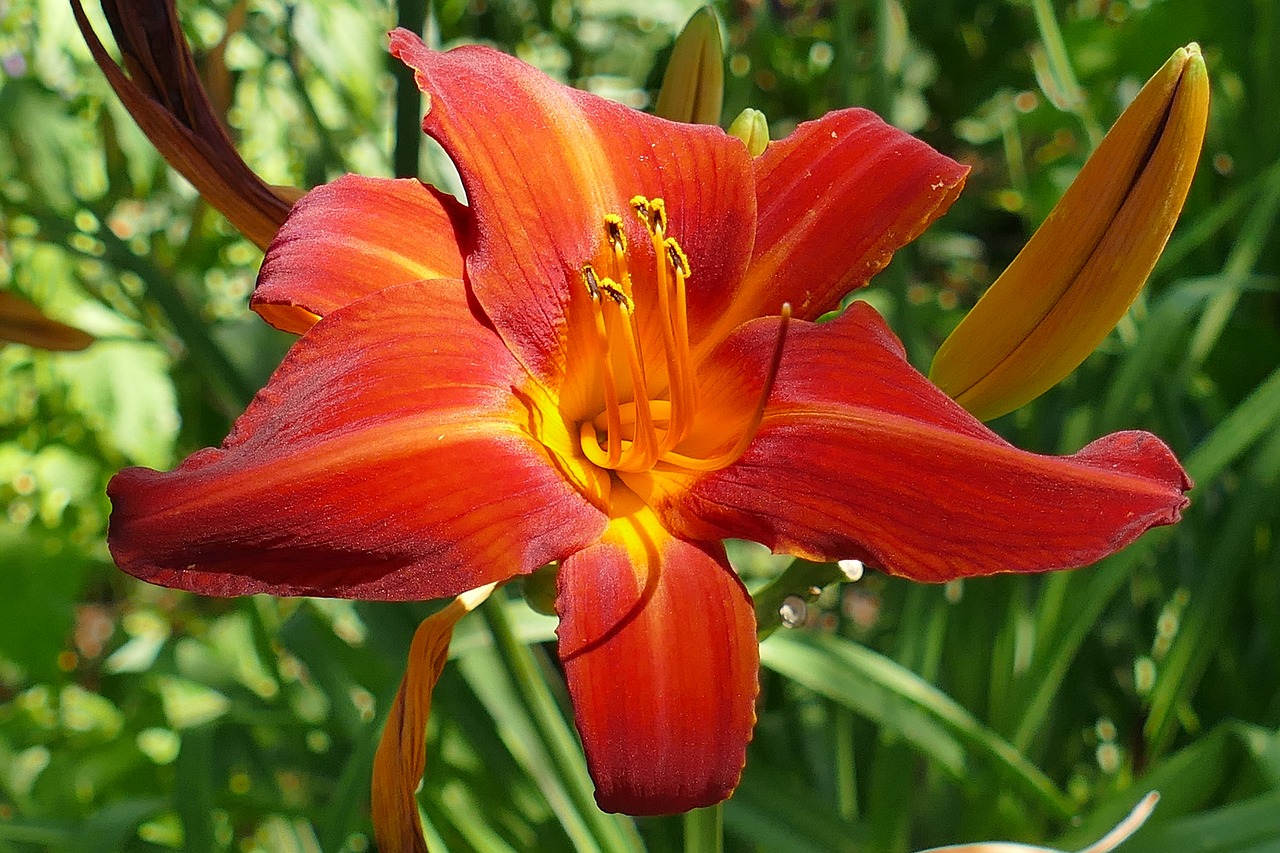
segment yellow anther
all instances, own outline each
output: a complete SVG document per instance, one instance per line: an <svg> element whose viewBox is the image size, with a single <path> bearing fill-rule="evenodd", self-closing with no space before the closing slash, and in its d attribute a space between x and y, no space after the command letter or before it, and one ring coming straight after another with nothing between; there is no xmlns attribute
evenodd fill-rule
<svg viewBox="0 0 1280 853"><path fill-rule="evenodd" d="M630 205L642 222L648 223L649 219L649 207L650 203L648 198L642 195L636 195L631 198Z"/></svg>
<svg viewBox="0 0 1280 853"><path fill-rule="evenodd" d="M667 228L667 216L664 199L657 198L650 201L649 206L649 230L659 235L665 235Z"/></svg>
<svg viewBox="0 0 1280 853"><path fill-rule="evenodd" d="M616 302L624 313L628 315L634 313L634 303L631 297L613 280L607 277L598 281L598 287L600 292L608 296Z"/></svg>
<svg viewBox="0 0 1280 853"><path fill-rule="evenodd" d="M687 256L675 238L667 238L665 244L667 255L672 267L687 279L691 274L691 268Z"/></svg>
<svg viewBox="0 0 1280 853"><path fill-rule="evenodd" d="M616 214L607 214L604 218L607 236L610 242L615 251L625 252L627 248L627 244L625 234L623 230L623 222L621 217Z"/></svg>

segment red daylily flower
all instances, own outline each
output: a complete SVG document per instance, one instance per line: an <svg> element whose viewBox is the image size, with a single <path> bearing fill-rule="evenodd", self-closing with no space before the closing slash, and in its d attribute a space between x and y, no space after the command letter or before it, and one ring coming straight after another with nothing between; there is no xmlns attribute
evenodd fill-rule
<svg viewBox="0 0 1280 853"><path fill-rule="evenodd" d="M516 59L477 46L432 53L411 33L396 31L390 41L430 99L424 129L447 149L462 174L468 207L416 181L344 177L299 201L267 253L252 304L268 322L303 335L220 448L199 451L170 473L128 468L112 480L111 550L121 568L147 581L215 595L262 593L406 600L448 596L558 560L559 651L601 808L639 814L681 811L721 801L737 784L754 721L758 652L751 600L726 560L722 537L748 538L809 559L858 558L885 571L924 581L1080 566L1119 549L1150 527L1177 521L1190 483L1165 444L1143 432L1117 433L1061 459L1020 452L982 425L908 365L900 344L873 309L858 302L833 322L815 323L946 209L963 185L966 169L863 110L843 110L804 125L753 160L742 143L714 127L674 124L557 84Z"/></svg>

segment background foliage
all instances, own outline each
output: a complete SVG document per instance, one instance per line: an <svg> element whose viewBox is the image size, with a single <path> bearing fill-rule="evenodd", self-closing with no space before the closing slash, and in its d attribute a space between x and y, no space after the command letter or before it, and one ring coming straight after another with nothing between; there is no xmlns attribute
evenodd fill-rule
<svg viewBox="0 0 1280 853"><path fill-rule="evenodd" d="M992 578L930 588L875 575L810 596L802 624L764 642L760 721L742 786L725 811L730 849L896 851L968 839L1009 838L1082 846L1154 787L1165 797L1128 852L1280 850L1280 546L1280 250L1274 237L1280 194L1280 114L1271 100L1280 50L1280 7L1272 0L1222 4L1195 0L963 0L739 0L719 7L729 39L726 122L747 105L766 111L775 137L831 108L867 105L975 168L966 193L935 229L899 256L868 292L924 369L940 341L1046 214L1104 128L1175 47L1198 39L1209 64L1214 99L1204 159L1180 226L1145 296L1103 347L1061 387L994 426L1021 446L1067 453L1110 429L1146 427L1169 441L1198 483L1186 518L1090 569L1039 578ZM105 547L106 480L123 465L168 466L193 449L217 443L290 343L245 309L260 255L166 167L112 96L60 1L0 0L0 284L99 338L86 352L55 355L9 344L0 360L0 851L368 850L367 783L380 718L391 700L412 629L431 608L313 600L208 600L142 585L114 570ZM447 160L420 137L418 97L398 95L383 36L398 21L424 25L435 44L487 41L577 85L644 107L673 34L693 9L685 0L633 4L614 0L434 0L305 2L182 0L184 24L248 162L271 182L310 187L345 172L414 174L453 187ZM422 805L434 850L670 850L681 843L676 819L624 820L596 812L548 644L554 622L529 610L516 592L463 622L437 698ZM733 550L740 571L759 587L788 564L744 547Z"/></svg>

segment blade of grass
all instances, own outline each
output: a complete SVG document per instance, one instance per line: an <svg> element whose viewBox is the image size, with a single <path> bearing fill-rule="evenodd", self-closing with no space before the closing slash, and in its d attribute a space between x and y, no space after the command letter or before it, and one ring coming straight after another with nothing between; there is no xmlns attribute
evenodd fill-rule
<svg viewBox="0 0 1280 853"><path fill-rule="evenodd" d="M1280 490L1280 433L1276 430L1259 452L1231 499L1225 520L1218 523L1219 531L1212 552L1202 569L1192 577L1189 602L1179 621L1179 627L1167 654L1160 663L1144 731L1150 754L1157 755L1166 748L1177 732L1178 723L1177 708L1191 698L1218 647L1216 640L1224 635L1234 614L1245 572L1254 564L1249 555L1255 546L1254 530L1273 516ZM1272 419L1280 412L1279 395Z"/></svg>
<svg viewBox="0 0 1280 853"><path fill-rule="evenodd" d="M1192 337L1183 366L1184 371L1189 372L1199 367L1218 341L1241 295L1241 285L1255 265L1264 249L1280 208L1280 173L1276 173L1264 188L1261 195L1246 219L1223 268L1223 276L1228 286L1213 297L1203 314Z"/></svg>
<svg viewBox="0 0 1280 853"><path fill-rule="evenodd" d="M684 832L683 847L685 853L723 853L724 847L723 824L723 809L721 803L707 808L695 809L685 813L683 817Z"/></svg>
<svg viewBox="0 0 1280 853"><path fill-rule="evenodd" d="M625 818L601 812L594 802L594 789L576 736L566 720L545 678L544 672L533 650L517 638L509 614L510 606L502 596L495 596L481 610L511 678L528 710L539 737L546 747L557 776L565 785L574 807L589 828L600 848L606 851L638 851L644 848L633 824Z"/></svg>
<svg viewBox="0 0 1280 853"><path fill-rule="evenodd" d="M840 637L782 634L761 646L761 664L850 709L863 714L917 746L926 756L954 772L966 773L968 753L996 771L1030 803L1062 819L1074 813L1074 804L1053 782L1019 752L936 687L885 656Z"/></svg>
<svg viewBox="0 0 1280 853"><path fill-rule="evenodd" d="M1058 108L1073 113L1080 121L1089 139L1091 148L1097 146L1103 138L1103 131L1092 111L1086 94L1077 80L1050 0L1032 0L1032 7L1043 50L1044 62L1044 73L1041 83L1045 93Z"/></svg>
<svg viewBox="0 0 1280 853"><path fill-rule="evenodd" d="M853 824L839 819L831 810L828 804L796 777L796 767L771 765L763 755L755 754L748 762L739 788L725 806L725 819L730 835L749 840L761 851L786 851L790 853L853 853L862 848L861 843L866 824Z"/></svg>

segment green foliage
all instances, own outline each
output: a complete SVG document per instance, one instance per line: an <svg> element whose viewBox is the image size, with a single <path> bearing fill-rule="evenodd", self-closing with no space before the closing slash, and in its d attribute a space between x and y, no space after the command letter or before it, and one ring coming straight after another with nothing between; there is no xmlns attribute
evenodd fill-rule
<svg viewBox="0 0 1280 853"><path fill-rule="evenodd" d="M1164 795L1156 814L1125 850L1263 851L1280 846L1280 583L1280 239L1280 114L1271 102L1280 43L1280 14L1273 3L1210 4L1201 0L1048 3L1043 0L791 0L720 5L728 36L725 117L752 106L769 116L772 139L831 108L867 105L975 168L966 193L939 226L895 259L868 291L921 366L1053 205L1104 126L1177 45L1201 42L1214 86L1210 136L1186 212L1144 297L1109 341L1058 389L994 425L1015 444L1066 453L1115 428L1150 428L1172 445L1198 483L1186 518L1087 570L1038 578L1000 577L927 588L873 574L850 585L828 567L788 566L741 547L732 552L770 621L786 595L832 583L807 602L807 620L764 641L760 718L743 784L724 812L728 850L898 851L967 840L1002 837L1079 847L1098 837L1151 788ZM217 443L289 345L245 308L260 256L165 166L114 100L61 3L11 0L0 7L0 283L99 338L85 353L52 355L11 344L0 357L0 851L369 850L367 787L379 722L392 698L413 629L431 606L261 599L205 600L137 584L114 570L105 546L107 479L125 464L165 467L192 450ZM455 187L447 158L420 138L417 93L398 96L381 35L398 21L422 19L436 45L488 41L580 86L644 107L656 87L665 50L694 4L595 0L437 0L431 3L180 2L188 33L201 55L227 40L205 71L235 83L227 115L249 163L270 182L309 187L345 172L410 172ZM550 646L555 621L501 596L461 625L435 704L421 807L433 850L669 850L681 845L676 819L627 820L597 812ZM242 28L225 31L234 6L248 11Z"/></svg>

